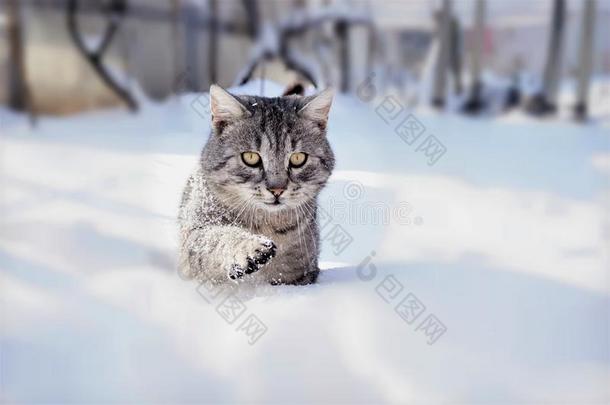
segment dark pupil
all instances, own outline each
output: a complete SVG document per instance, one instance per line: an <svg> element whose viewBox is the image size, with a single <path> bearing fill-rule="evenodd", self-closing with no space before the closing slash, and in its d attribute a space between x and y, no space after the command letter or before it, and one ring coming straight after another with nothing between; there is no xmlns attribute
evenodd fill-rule
<svg viewBox="0 0 610 405"><path fill-rule="evenodd" d="M292 166L295 167L300 167L305 163L307 159L307 155L296 155L294 161L295 159L296 163L292 163Z"/></svg>
<svg viewBox="0 0 610 405"><path fill-rule="evenodd" d="M258 165L260 162L260 160L256 161L255 163L251 163L252 160L256 160L256 156L254 154L250 153L245 153L243 154L242 155L242 159L246 165L254 167L258 166Z"/></svg>

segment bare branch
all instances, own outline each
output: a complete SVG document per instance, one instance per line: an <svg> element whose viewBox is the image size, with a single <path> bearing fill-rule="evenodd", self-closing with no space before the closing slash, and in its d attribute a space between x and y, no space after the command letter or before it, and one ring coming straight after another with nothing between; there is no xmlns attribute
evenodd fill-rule
<svg viewBox="0 0 610 405"><path fill-rule="evenodd" d="M67 25L69 33L77 48L102 80L128 107L132 111L138 111L138 104L130 92L117 83L103 63L103 55L111 42L120 24L120 12L124 12L125 8L120 6L121 1L114 1L115 10L111 10L108 14L109 21L99 46L93 51L86 46L82 34L79 30L77 20L78 4L78 0L69 0L67 4Z"/></svg>

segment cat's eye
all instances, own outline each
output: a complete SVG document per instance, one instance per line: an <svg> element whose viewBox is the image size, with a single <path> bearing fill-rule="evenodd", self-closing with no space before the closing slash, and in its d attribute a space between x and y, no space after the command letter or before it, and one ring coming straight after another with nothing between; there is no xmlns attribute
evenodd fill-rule
<svg viewBox="0 0 610 405"><path fill-rule="evenodd" d="M307 160L307 154L302 152L294 152L296 153L292 153L289 159L290 165L293 167L297 168L303 166Z"/></svg>
<svg viewBox="0 0 610 405"><path fill-rule="evenodd" d="M255 167L259 165L261 161L261 158L259 154L255 152L247 151L249 152L243 152L241 155L242 159L246 165L253 167Z"/></svg>

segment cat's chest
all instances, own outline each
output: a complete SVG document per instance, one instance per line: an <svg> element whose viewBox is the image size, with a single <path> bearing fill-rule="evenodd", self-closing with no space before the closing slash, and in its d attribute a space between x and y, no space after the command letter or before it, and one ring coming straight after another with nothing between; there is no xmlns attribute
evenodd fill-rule
<svg viewBox="0 0 610 405"><path fill-rule="evenodd" d="M256 233L259 233L273 240L275 244L279 247L286 246L292 246L298 239L302 237L303 230L296 223L293 225L271 226L260 226L252 230Z"/></svg>
<svg viewBox="0 0 610 405"><path fill-rule="evenodd" d="M317 228L314 222L308 221L304 218L300 218L299 221L276 222L272 225L264 224L250 230L254 233L261 234L267 237L273 241L277 248L276 256L265 266L263 270L257 273L257 277L268 282L291 282L301 277L313 268L317 268L318 243Z"/></svg>
<svg viewBox="0 0 610 405"><path fill-rule="evenodd" d="M295 243L301 243L305 239L315 238L315 234L317 231L315 225L301 217L301 219L297 221L277 221L273 223L264 223L255 225L251 230L254 233L262 234L273 240L277 244L292 245Z"/></svg>

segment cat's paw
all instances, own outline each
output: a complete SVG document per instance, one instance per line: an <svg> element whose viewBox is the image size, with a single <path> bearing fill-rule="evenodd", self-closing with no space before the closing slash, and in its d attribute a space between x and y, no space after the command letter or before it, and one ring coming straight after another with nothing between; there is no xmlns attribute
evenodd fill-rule
<svg viewBox="0 0 610 405"><path fill-rule="evenodd" d="M237 257L234 263L231 264L227 272L228 276L231 280L236 280L242 278L244 275L253 273L259 270L275 256L277 249L276 245L269 239L258 236L242 242L242 246L240 246L242 251L241 257Z"/></svg>

